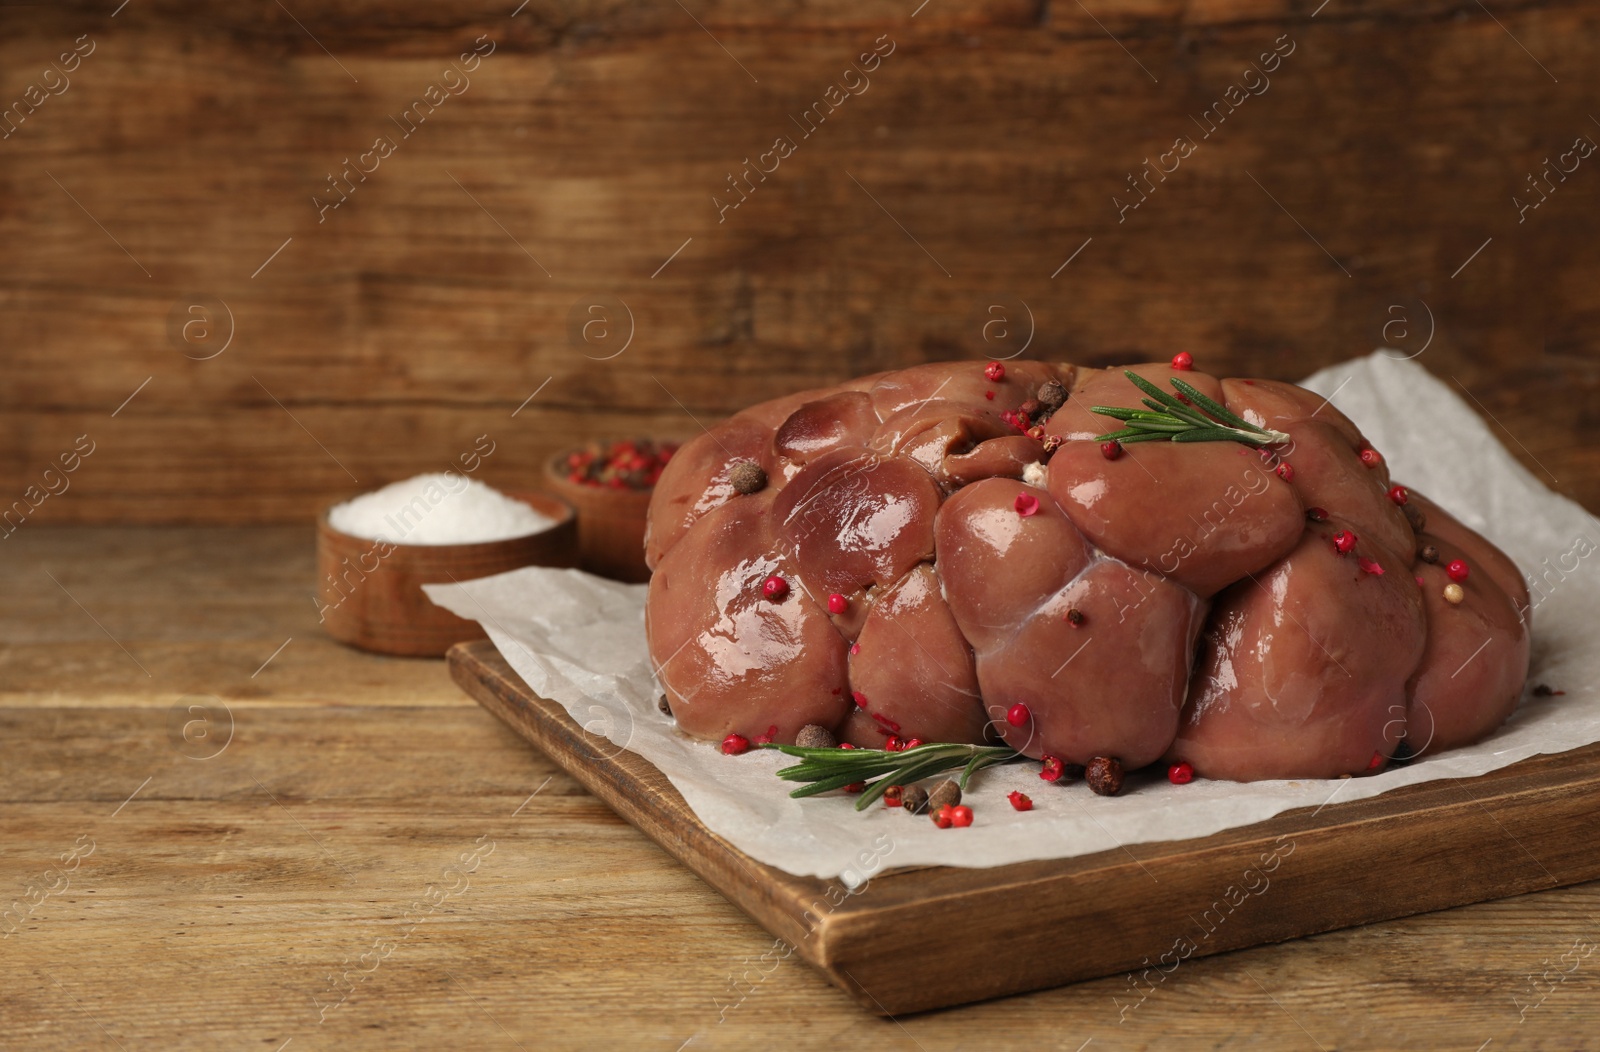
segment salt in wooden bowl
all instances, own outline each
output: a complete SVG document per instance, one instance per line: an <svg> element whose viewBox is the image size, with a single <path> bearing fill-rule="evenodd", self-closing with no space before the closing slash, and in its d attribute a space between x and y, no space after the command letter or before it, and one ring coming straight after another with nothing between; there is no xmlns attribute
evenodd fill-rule
<svg viewBox="0 0 1600 1052"><path fill-rule="evenodd" d="M466 581L529 566L574 567L578 561L577 518L573 508L558 497L534 491L505 494L555 522L540 532L507 539L473 543L424 545L402 544L353 536L333 528L328 519L332 504L319 515L317 543L317 604L321 621L333 638L359 649L392 655L439 657L455 642L487 638L479 623L463 619L431 602L420 585Z"/></svg>

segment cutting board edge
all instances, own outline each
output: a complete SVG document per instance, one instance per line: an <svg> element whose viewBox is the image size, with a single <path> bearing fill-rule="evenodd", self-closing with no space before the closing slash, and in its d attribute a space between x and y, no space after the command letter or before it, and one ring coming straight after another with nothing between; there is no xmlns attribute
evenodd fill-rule
<svg viewBox="0 0 1600 1052"><path fill-rule="evenodd" d="M749 858L702 825L655 766L580 728L559 704L536 697L489 642L457 644L447 655L452 676L465 691L799 955L870 1013L888 1016L919 1012L1129 972L1162 975L1162 945L1142 943L1124 952L1113 937L1129 933L1128 918L1148 915L1152 895L1183 895L1215 885L1243 907L1258 900L1274 904L1248 924L1233 925L1216 942L1205 936L1186 957L1210 955L1600 878L1600 852L1580 852L1552 872L1487 807L1504 809L1527 837L1530 810L1547 809L1536 821L1565 823L1566 844L1593 843L1600 831L1600 811L1584 811L1600 789L1600 746L1535 757L1478 778L1434 781L1369 798L1284 813L1257 824L1190 841L1143 844L1087 856L982 869L926 867L882 874L865 885L895 889L894 902L848 894L821 914L807 913L840 885L784 872ZM1027 920L1009 936L1012 964L975 975L951 962L940 972L907 976L895 962L930 960L930 950L948 952L959 924L937 924L933 946L918 937L932 910L958 906L968 915L1002 907L1002 895L1021 896ZM1299 895L1247 894L1228 878L1250 853L1286 838L1302 851L1301 837L1322 858L1308 872L1302 855ZM1117 892L1150 880L1162 888L1155 871L1167 874L1170 886L1132 903L1050 912L1053 901L1074 891ZM1371 850L1334 857L1351 835L1365 836L1372 848L1411 847L1404 863L1380 870ZM1068 962L1054 957L1050 933L1071 927L1101 949ZM1396 898L1374 882L1380 872L1408 880L1406 898ZM1489 838L1501 844L1503 861L1485 867L1474 853ZM1287 907L1314 898L1319 910L1315 917ZM1202 894L1201 916L1211 918L1220 900ZM1516 853L1528 854L1544 874L1517 864ZM1453 878L1442 886L1424 879L1442 873ZM1198 868L1185 879L1174 878L1184 864ZM1341 897L1339 880L1351 881Z"/></svg>

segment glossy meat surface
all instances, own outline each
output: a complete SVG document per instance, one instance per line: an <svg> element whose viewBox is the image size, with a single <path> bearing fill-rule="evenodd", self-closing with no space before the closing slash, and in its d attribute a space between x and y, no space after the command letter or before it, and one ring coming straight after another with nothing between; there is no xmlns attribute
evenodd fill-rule
<svg viewBox="0 0 1600 1052"><path fill-rule="evenodd" d="M1093 553L1089 544L1043 490L1010 480L990 479L965 488L946 501L939 514L936 529L936 545L945 595L967 639L975 646L985 647L1014 633L1022 620L1089 566ZM1038 500L1038 509L1032 516L1020 516L1015 507L1019 495Z"/></svg>
<svg viewBox="0 0 1600 1052"><path fill-rule="evenodd" d="M1489 735L1519 703L1528 662L1527 592L1516 566L1498 549L1423 496L1394 490L1386 462L1328 400L1288 383L1219 378L1161 363L1131 367L1164 391L1175 376L1250 421L1288 434L1289 442L1263 451L1233 441L1133 443L1108 455L1096 437L1121 425L1090 410L1095 404L1139 408L1143 394L1121 372L1046 363L978 361L921 365L753 406L683 446L664 472L649 510L647 631L653 664L681 730L714 741L730 733L791 743L803 725L816 724L861 747L894 738L977 743L998 736L1027 755L1080 764L1113 756L1127 769L1184 759L1204 778L1243 780L1371 774L1405 751L1430 754ZM766 484L750 492L748 460L763 469ZM1451 581L1450 560L1469 564L1466 580Z"/></svg>
<svg viewBox="0 0 1600 1052"><path fill-rule="evenodd" d="M806 723L835 724L848 712L846 644L829 623L827 612L801 589L793 588L781 602L764 598L760 585L770 574L795 572L791 558L776 553L770 499L758 495L722 504L702 518L654 570L647 599L646 625L657 673L680 727L693 736L716 739L738 730L753 738L772 731L773 739L790 741Z"/></svg>
<svg viewBox="0 0 1600 1052"><path fill-rule="evenodd" d="M855 713L841 738L862 746L880 747L889 735L921 738L927 742L972 741L980 739L986 720L972 654L941 593L939 579L931 564L923 563L903 577L873 601L850 657L851 696L859 711Z"/></svg>
<svg viewBox="0 0 1600 1052"><path fill-rule="evenodd" d="M1171 758L1190 762L1208 777L1242 780L1363 774L1387 763L1402 735L1406 710L1406 680L1422 657L1427 633L1422 600L1404 555L1367 540L1345 555L1336 550L1332 536L1349 525L1332 519L1309 527L1294 550L1258 577L1239 582L1218 597Z"/></svg>
<svg viewBox="0 0 1600 1052"><path fill-rule="evenodd" d="M1527 589L1514 564L1489 542L1416 493L1411 496L1426 508L1426 528L1419 538L1419 546L1432 546L1439 554L1431 562L1418 557L1411 568L1420 585L1429 625L1427 649L1411 680L1406 741L1413 754L1428 755L1485 738L1511 715L1520 700L1530 658ZM1459 604L1449 603L1444 594L1451 582L1447 567L1458 558L1473 568L1467 579L1458 583L1464 597Z"/></svg>
<svg viewBox="0 0 1600 1052"><path fill-rule="evenodd" d="M1180 586L1114 559L1100 559L1022 620L1015 633L1000 643L978 649L977 672L985 701L999 718L997 726L1009 744L1028 755L1054 755L1069 763L1086 764L1096 756L1113 756L1131 769L1160 758L1176 732L1189 675L1195 635L1201 625L1202 601ZM1030 717L1017 727L1003 717L1018 702L1026 706ZM1067 616L1076 609L1084 619L1076 626Z"/></svg>

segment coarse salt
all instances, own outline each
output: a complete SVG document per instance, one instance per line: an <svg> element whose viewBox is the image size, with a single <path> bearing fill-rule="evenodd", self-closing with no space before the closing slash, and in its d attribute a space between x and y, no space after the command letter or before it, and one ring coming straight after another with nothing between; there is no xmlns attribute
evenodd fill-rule
<svg viewBox="0 0 1600 1052"><path fill-rule="evenodd" d="M416 545L437 545L479 543L520 537L546 530L555 524L553 519L479 481L449 472L424 474L396 482L333 507L329 513L329 524L342 533L361 538Z"/></svg>

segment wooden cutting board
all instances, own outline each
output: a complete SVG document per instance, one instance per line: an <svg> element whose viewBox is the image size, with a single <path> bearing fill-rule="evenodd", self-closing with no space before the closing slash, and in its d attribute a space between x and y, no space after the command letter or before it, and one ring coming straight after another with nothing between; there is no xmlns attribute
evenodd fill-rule
<svg viewBox="0 0 1600 1052"><path fill-rule="evenodd" d="M1118 1000L1128 1011L1187 959L1345 927L1600 878L1600 744L1557 755L1536 757L1477 778L1428 782L1367 799L1292 811L1260 823L1193 840L1139 845L1075 858L975 869L935 867L884 872L852 894L840 882L793 876L750 859L702 825L661 771L640 757L580 728L559 704L536 696L488 641L457 644L447 655L452 676L473 698L556 761L563 769L873 1013L898 1015L1127 972L1129 984Z"/></svg>

